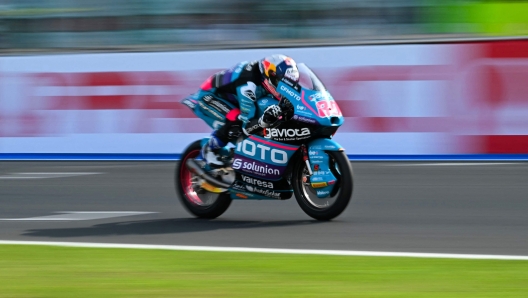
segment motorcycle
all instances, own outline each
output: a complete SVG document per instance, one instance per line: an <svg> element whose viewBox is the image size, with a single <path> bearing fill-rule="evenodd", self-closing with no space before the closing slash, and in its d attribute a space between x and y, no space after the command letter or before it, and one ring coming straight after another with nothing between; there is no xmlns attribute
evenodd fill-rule
<svg viewBox="0 0 528 298"><path fill-rule="evenodd" d="M255 121L247 123L244 130L252 133L239 135L232 148L223 147L219 154L228 166L218 169L207 167L201 155L201 148L208 142L207 138L193 142L183 153L175 171L175 181L176 191L184 207L195 216L202 218L216 218L225 212L234 199L261 199L284 200L289 199L294 195L299 205L306 214L318 220L331 220L343 212L351 199L353 190L353 174L352 167L342 147L331 139L344 121L342 114L337 104L313 71L304 64L298 64L300 80L296 85L286 80L280 81L276 90L284 97L279 101L272 97L265 97L257 100L255 119L260 117L269 105L279 104L284 112L277 126L261 129ZM195 114L214 129L224 124L218 115L199 102L201 100L190 95L181 102L192 109Z"/></svg>

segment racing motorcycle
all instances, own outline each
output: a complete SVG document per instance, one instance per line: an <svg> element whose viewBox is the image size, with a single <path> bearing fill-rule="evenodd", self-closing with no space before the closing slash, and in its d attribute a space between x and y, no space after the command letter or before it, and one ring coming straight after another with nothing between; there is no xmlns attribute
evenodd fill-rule
<svg viewBox="0 0 528 298"><path fill-rule="evenodd" d="M279 104L284 112L277 126L263 129L250 122L245 126L255 129L252 133L239 135L232 147L222 148L219 154L228 166L221 168L210 168L204 161L201 155L201 148L208 142L208 138L196 141L189 145L182 155L175 172L175 184L177 194L185 208L195 216L203 218L216 218L226 211L233 199L260 199L283 200L289 199L294 195L299 205L306 214L318 220L331 220L343 212L351 199L353 188L353 171L343 147L331 139L344 121L339 107L318 77L304 64L298 64L300 79L297 85L286 80L280 81L276 89L282 96L280 102L272 97L265 97L257 100L256 119L260 117L269 105ZM181 102L192 109L195 114L213 128L223 125L221 115L210 110L196 98L189 96Z"/></svg>

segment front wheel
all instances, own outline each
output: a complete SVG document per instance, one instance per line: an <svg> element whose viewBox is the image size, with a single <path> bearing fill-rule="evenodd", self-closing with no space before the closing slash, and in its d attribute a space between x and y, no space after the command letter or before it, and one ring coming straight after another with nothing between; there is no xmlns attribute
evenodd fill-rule
<svg viewBox="0 0 528 298"><path fill-rule="evenodd" d="M330 220L341 214L347 206L352 196L353 188L353 174L352 167L345 153L341 151L328 151L329 163L329 167L333 174L337 178L333 191L328 198L318 198L315 190L311 185L309 179L309 173L305 163L302 160L296 163L293 171L292 182L295 196L298 203L305 213L318 220Z"/></svg>
<svg viewBox="0 0 528 298"><path fill-rule="evenodd" d="M216 218L225 212L230 205L232 201L228 192L217 193L209 191L204 188L205 185L203 179L191 172L186 165L187 159L194 159L198 162L203 162L201 156L201 148L200 141L194 141L185 151L182 155L180 163L177 166L175 172L175 186L177 195L185 208L194 215L201 218Z"/></svg>

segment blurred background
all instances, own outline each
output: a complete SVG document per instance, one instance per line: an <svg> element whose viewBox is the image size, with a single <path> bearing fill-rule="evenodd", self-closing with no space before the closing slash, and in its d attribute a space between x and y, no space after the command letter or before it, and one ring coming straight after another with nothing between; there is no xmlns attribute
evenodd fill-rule
<svg viewBox="0 0 528 298"><path fill-rule="evenodd" d="M528 35L528 1L399 0L270 0L266 1L248 0L83 0L0 0L0 48L3 52L38 51L100 50L147 50L215 48L230 48L327 44L348 44L387 41L457 38L472 38Z"/></svg>

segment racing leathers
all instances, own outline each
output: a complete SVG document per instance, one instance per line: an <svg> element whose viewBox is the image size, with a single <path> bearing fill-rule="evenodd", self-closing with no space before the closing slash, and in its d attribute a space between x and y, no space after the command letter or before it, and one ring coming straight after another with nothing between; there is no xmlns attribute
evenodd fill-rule
<svg viewBox="0 0 528 298"><path fill-rule="evenodd" d="M259 119L253 119L256 111L256 100L269 94L262 85L263 79L258 65L259 61L254 61L250 62L242 62L229 69L217 73L208 78L201 86L197 94L198 103L202 111L217 119L219 124L216 130L212 133L208 144L203 147L202 152L204 158L209 165L222 166L225 164L219 158L217 153L219 149L227 145L228 141L234 141L240 136L242 132L248 135L254 133L258 130L269 126L273 123L277 121L281 113L280 107L276 105L272 105L266 109L263 116ZM221 125L221 122L225 120L225 124Z"/></svg>

